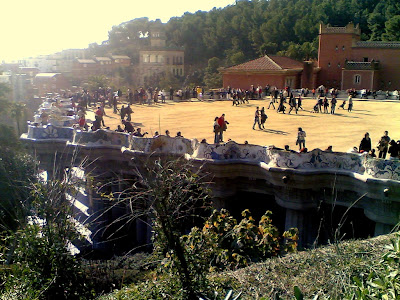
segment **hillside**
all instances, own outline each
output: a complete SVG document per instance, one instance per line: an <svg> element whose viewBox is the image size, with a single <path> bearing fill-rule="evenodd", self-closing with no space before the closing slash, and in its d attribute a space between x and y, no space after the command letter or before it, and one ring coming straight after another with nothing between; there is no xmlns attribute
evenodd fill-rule
<svg viewBox="0 0 400 300"><path fill-rule="evenodd" d="M395 233L364 240L353 240L287 255L283 257L269 259L264 262L255 264L239 270L215 274L210 276L210 291L219 290L220 295L224 294L223 290L233 289L237 292L242 291L241 299L294 299L294 287L298 286L306 299L310 299L318 295L320 299L343 299L345 293L350 293L350 287L354 285L353 277L363 278L365 280L372 271L379 273L383 268L382 259L387 247L395 237ZM101 300L124 299L147 299L139 297L146 294L140 288L149 289L155 286L151 280L141 285L131 286L100 298ZM164 294L164 296L158 295L161 299L178 299ZM164 282L165 286L172 282Z"/></svg>

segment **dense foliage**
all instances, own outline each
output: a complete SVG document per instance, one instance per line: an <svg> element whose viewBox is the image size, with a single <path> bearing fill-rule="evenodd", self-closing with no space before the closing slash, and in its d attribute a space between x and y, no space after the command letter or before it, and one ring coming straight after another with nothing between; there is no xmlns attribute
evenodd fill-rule
<svg viewBox="0 0 400 300"><path fill-rule="evenodd" d="M221 9L214 9L208 12L185 13L184 16L171 18L165 27L168 44L174 46L185 46L185 63L194 70L200 67L205 68L209 59L215 57L221 59L225 66L235 64L258 57L262 55L279 53L298 59L314 59L317 55L319 22L336 26L344 26L350 22L360 25L363 40L400 40L400 2L393 0L261 0L254 1L239 0L234 4ZM111 51L130 55L134 63L138 61L138 52L140 47L149 45L146 33L150 30L152 22L145 18L140 18L113 27L109 34L109 47Z"/></svg>

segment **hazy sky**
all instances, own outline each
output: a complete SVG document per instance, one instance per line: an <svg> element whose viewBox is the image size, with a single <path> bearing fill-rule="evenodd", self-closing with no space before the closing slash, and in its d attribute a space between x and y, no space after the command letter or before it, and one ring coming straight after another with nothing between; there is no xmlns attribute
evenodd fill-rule
<svg viewBox="0 0 400 300"><path fill-rule="evenodd" d="M85 48L91 43L95 42L100 43L108 38L108 31L115 25L140 17L147 17L151 20L160 19L165 23L172 17L181 15L185 12L194 12L198 10L208 11L215 7L223 7L233 4L235 0L145 0L115 0L111 1L75 0L62 1L58 0L2 0L0 22L0 63L4 60L8 62L12 60L16 60L29 57L54 53L64 49L77 48Z"/></svg>

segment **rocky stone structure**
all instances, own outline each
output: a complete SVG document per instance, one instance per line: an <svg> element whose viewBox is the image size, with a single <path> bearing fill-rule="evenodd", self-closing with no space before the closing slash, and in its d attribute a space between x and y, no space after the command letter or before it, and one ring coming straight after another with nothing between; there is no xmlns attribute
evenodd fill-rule
<svg viewBox="0 0 400 300"><path fill-rule="evenodd" d="M209 144L187 139L162 136L155 138L138 138L128 134L104 130L86 132L67 127L49 126L29 126L28 134L24 134L20 137L38 158L42 168L55 176L61 176L66 168L83 164L84 172L90 175L90 180L100 182L116 182L112 187L114 191L123 189L120 183L135 176L134 170L140 169L149 157L164 157L169 159L184 158L195 168L202 168L211 174L214 183L211 187L215 206L228 208L234 210L242 210L251 205L258 211L275 210L276 221L281 223L281 230L297 226L300 230L302 246L310 245L317 237L321 238L321 217L318 212L322 206L341 208L338 213L344 214L348 208L354 212L353 227L362 227L365 235L377 235L389 232L399 222L400 206L400 165L398 161L377 159L369 157L365 154L326 152L316 149L308 153L295 153L264 146L238 144L234 142L223 144ZM108 224L125 212L123 207L116 208L111 214L99 216L99 212L107 206L106 201L92 187L94 182L90 182L84 204L77 205L77 211L83 205L91 219L102 220L97 226ZM150 240L150 230L144 228L139 219L134 234L136 243L140 244ZM101 244L103 237L94 237L92 242ZM101 231L99 226L95 231ZM340 219L341 215L335 217Z"/></svg>

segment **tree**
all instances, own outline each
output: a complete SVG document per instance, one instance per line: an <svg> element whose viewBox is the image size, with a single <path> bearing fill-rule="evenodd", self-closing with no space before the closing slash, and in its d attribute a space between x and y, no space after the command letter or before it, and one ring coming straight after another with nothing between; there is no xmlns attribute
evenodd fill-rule
<svg viewBox="0 0 400 300"><path fill-rule="evenodd" d="M2 113L6 112L10 105L9 98L8 100L11 90L11 89L8 84L4 83L0 83L0 113Z"/></svg>
<svg viewBox="0 0 400 300"><path fill-rule="evenodd" d="M205 274L197 274L190 264L189 259L180 238L192 226L201 220L205 210L210 204L208 184L204 179L204 175L200 175L201 169L194 173L188 163L184 163L180 160L163 161L159 159L149 163L146 169L137 173L137 181L117 198L117 203L125 202L131 210L130 219L146 216L151 218L154 231L154 252L171 257L174 262L173 266L183 291L185 299L194 299L200 282L204 279Z"/></svg>
<svg viewBox="0 0 400 300"><path fill-rule="evenodd" d="M387 21L385 23L385 32L383 35L383 40L388 41L399 41L400 39L400 15L395 15L397 16L394 16Z"/></svg>
<svg viewBox="0 0 400 300"><path fill-rule="evenodd" d="M18 138L15 134L13 128L4 125L0 125L0 212L0 233L15 231L25 224L27 215L30 209L30 186L37 181L35 162L32 157L26 154L20 143Z"/></svg>
<svg viewBox="0 0 400 300"><path fill-rule="evenodd" d="M110 82L108 78L106 76L102 75L97 75L99 76L93 76L89 77L88 82L88 87L90 91L95 91L99 89L100 88L105 88L110 86Z"/></svg>
<svg viewBox="0 0 400 300"><path fill-rule="evenodd" d="M13 103L11 109L11 113L15 120L17 127L17 132L18 136L22 134L20 126L21 126L21 118L24 116L25 112L25 106L27 106L23 103Z"/></svg>
<svg viewBox="0 0 400 300"><path fill-rule="evenodd" d="M17 231L8 235L6 246L7 259L6 263L11 264L10 273L4 284L5 294L18 292L18 299L85 299L89 294L89 290L85 282L85 277L80 262L71 253L69 245L80 237L75 224L71 217L73 204L66 199L66 193L74 195L73 186L65 181L49 180L45 182L38 182L32 185L31 199L29 207L27 207L25 222Z"/></svg>

